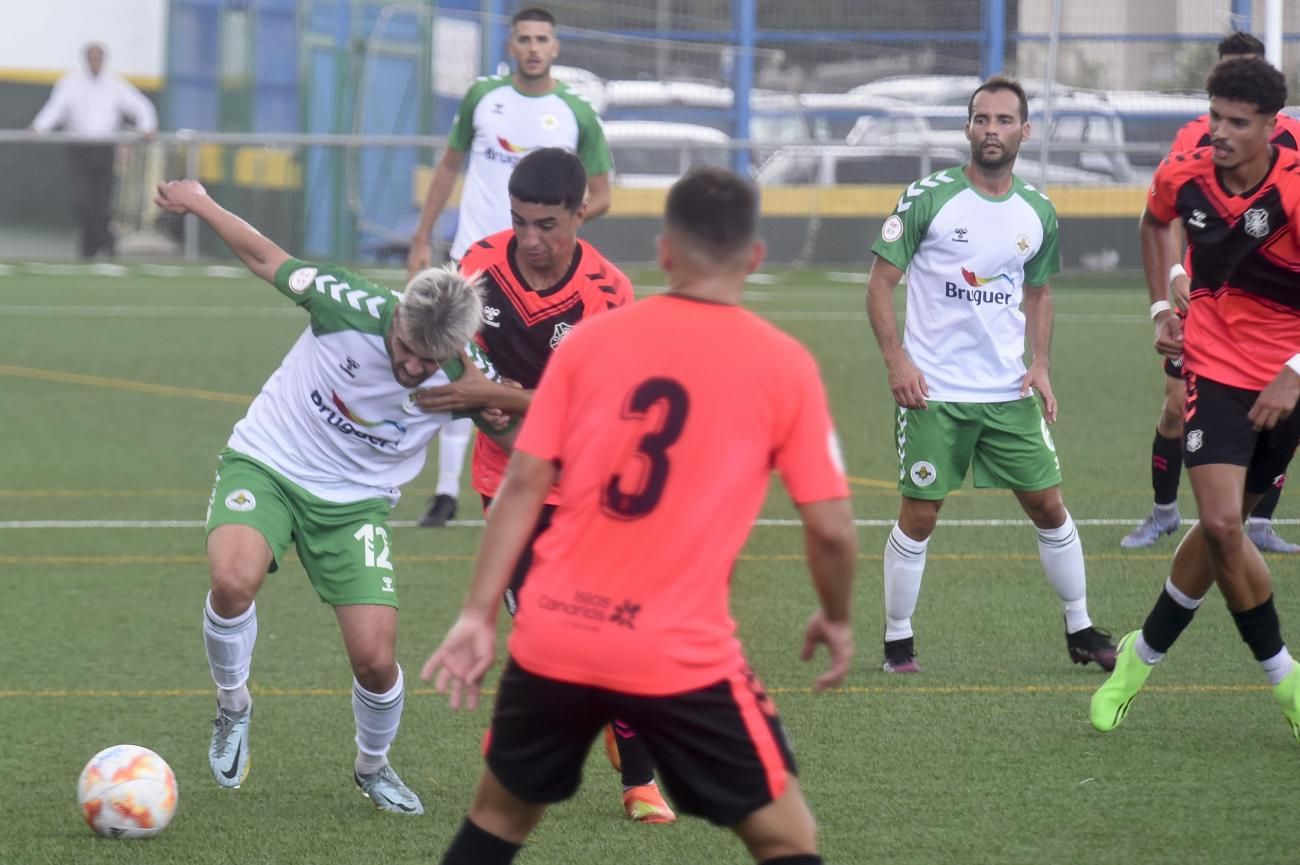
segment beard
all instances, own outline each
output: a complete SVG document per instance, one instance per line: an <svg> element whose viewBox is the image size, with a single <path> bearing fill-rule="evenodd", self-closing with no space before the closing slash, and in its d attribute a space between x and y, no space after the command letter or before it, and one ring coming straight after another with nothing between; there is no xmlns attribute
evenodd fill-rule
<svg viewBox="0 0 1300 865"><path fill-rule="evenodd" d="M1018 146L1013 150L1004 145L992 155L985 156L984 141L977 145L972 145L971 154L972 162L982 169L987 170L997 170L1013 165L1018 155Z"/></svg>

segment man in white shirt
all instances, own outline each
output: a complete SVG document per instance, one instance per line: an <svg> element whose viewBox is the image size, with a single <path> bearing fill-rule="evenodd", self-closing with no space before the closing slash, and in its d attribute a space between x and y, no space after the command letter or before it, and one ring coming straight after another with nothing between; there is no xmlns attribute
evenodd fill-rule
<svg viewBox="0 0 1300 865"><path fill-rule="evenodd" d="M149 137L157 130L157 114L149 100L123 77L103 70L105 50L100 43L90 43L85 47L86 70L67 73L56 83L49 99L30 125L35 132L47 132L59 126L66 132L87 136L108 136L120 131L123 117L129 117L137 130ZM114 145L87 143L70 148L70 170L73 204L80 232L79 253L84 258L92 258L101 251L112 257L115 253L115 241L109 226L113 188Z"/></svg>
<svg viewBox="0 0 1300 865"><path fill-rule="evenodd" d="M513 168L527 152L556 146L578 155L589 179L585 218L588 223L609 208L611 158L595 107L551 76L551 67L560 52L555 19L548 10L527 6L512 17L508 50L517 67L512 74L480 77L465 94L449 134L448 145L436 167L408 255L408 277L433 265L430 232L451 196L457 177L468 162L458 210L458 227L449 257L459 263L471 244L512 227L510 200L507 188ZM435 495L419 524L440 527L456 515L462 463L469 443L470 424L459 420L440 432L438 478Z"/></svg>

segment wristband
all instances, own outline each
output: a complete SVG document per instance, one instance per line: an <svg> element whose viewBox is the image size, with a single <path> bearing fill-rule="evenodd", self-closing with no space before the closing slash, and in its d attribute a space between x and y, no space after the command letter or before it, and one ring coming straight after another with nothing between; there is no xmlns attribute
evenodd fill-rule
<svg viewBox="0 0 1300 865"><path fill-rule="evenodd" d="M1166 300L1159 300L1151 304L1150 309L1150 315L1153 321L1157 317L1160 312L1171 310L1171 304Z"/></svg>
<svg viewBox="0 0 1300 865"><path fill-rule="evenodd" d="M1300 374L1300 354L1295 354L1286 363L1285 365L1290 368L1298 374Z"/></svg>
<svg viewBox="0 0 1300 865"><path fill-rule="evenodd" d="M1175 279L1179 277L1186 277L1187 275L1186 271L1181 263L1176 263L1170 268L1168 281L1169 281L1171 288Z"/></svg>

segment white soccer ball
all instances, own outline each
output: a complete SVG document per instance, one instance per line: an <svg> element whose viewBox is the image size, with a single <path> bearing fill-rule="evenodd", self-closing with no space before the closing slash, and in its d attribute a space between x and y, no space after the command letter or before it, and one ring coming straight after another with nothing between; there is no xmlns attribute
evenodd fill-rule
<svg viewBox="0 0 1300 865"><path fill-rule="evenodd" d="M104 749L90 759L81 773L78 783L78 802L87 823L94 832L107 838L145 838L154 836L166 827L174 815L178 797L177 783L170 767L157 753L140 746L124 744Z"/></svg>

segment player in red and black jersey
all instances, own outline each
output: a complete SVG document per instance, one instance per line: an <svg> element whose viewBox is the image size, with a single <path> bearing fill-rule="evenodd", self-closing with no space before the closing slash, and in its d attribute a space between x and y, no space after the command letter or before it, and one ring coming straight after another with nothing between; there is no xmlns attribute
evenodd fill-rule
<svg viewBox="0 0 1300 865"><path fill-rule="evenodd" d="M541 148L522 158L509 179L512 229L472 243L459 265L463 274L479 274L484 285L484 325L477 339L504 377L520 387L496 384L479 375L448 387L428 389L419 399L427 410L446 411L449 405L476 405L515 416L526 414L545 365L569 332L586 318L633 302L633 290L627 277L589 244L576 237L585 213L586 173L578 157L559 148ZM644 744L630 727L617 722L606 732L609 757L622 774L624 807L631 818L644 823L672 822L676 817L655 785L651 760ZM476 437L472 466L472 484L488 509L498 492L510 454L486 437ZM548 529L559 498L556 488L547 497L530 542L515 568L505 599L512 616L532 558L533 542Z"/></svg>
<svg viewBox="0 0 1300 865"><path fill-rule="evenodd" d="M1186 394L1181 358L1168 358L1164 360L1165 396L1152 445L1151 470L1154 505L1151 514L1120 541L1123 548L1140 548L1154 545L1162 536L1176 532L1182 524L1177 499L1183 463L1183 417ZM1283 479L1279 478L1247 519L1247 536L1263 552L1300 553L1300 545L1285 541L1272 527L1272 518L1280 498ZM1212 145L1208 112L1186 124L1177 134L1170 150L1171 155ZM1264 45L1250 33L1234 32L1218 42L1219 60L1241 57L1264 57ZM1300 122L1284 114L1278 114L1271 142L1275 146L1296 150L1300 139ZM1169 299L1180 312L1186 309L1190 280L1186 273L1188 263L1173 266L1169 281ZM1172 255L1176 260L1183 252L1183 238L1177 222L1173 226Z"/></svg>
<svg viewBox="0 0 1300 865"><path fill-rule="evenodd" d="M1294 412L1300 393L1300 154L1269 144L1286 92L1285 77L1260 57L1220 62L1207 81L1213 146L1167 157L1155 174L1140 229L1145 275L1153 306L1157 349L1167 357L1183 356L1188 390L1183 448L1200 518L1178 546L1165 587L1142 627L1121 640L1113 674L1092 698L1091 721L1103 732L1118 726L1155 663L1171 648L1212 586L1218 586L1241 635L1263 669L1295 738L1300 742L1300 672L1283 642L1268 565L1243 533L1243 521L1277 477L1284 473L1300 438L1300 415ZM1185 323L1161 302L1171 264L1169 237L1173 220L1180 219L1189 243L1191 294Z"/></svg>

